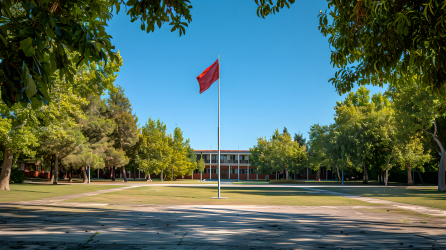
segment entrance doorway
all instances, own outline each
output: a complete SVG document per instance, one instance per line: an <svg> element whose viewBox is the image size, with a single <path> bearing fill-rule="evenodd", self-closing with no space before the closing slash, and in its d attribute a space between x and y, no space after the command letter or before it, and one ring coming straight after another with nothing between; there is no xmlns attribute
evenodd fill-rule
<svg viewBox="0 0 446 250"><path fill-rule="evenodd" d="M224 179L229 179L228 174L228 170L226 169L222 169L221 172L221 178Z"/></svg>

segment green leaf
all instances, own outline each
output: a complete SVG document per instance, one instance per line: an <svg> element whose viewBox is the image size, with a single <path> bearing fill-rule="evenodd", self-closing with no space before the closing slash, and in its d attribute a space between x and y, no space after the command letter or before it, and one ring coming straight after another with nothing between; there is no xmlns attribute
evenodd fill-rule
<svg viewBox="0 0 446 250"><path fill-rule="evenodd" d="M407 36L409 33L409 27L407 26L405 26L403 30L404 35Z"/></svg>
<svg viewBox="0 0 446 250"><path fill-rule="evenodd" d="M27 74L25 80L26 78L26 83L25 90L26 94L28 97L29 98L35 95L36 93L36 86L35 82L29 74Z"/></svg>
<svg viewBox="0 0 446 250"><path fill-rule="evenodd" d="M22 49L26 56L33 56L35 53L34 48L32 46L32 39L29 37L20 42L20 48Z"/></svg>
<svg viewBox="0 0 446 250"><path fill-rule="evenodd" d="M7 46L7 42L5 38L0 34L0 38L3 42L5 45L6 46Z"/></svg>
<svg viewBox="0 0 446 250"><path fill-rule="evenodd" d="M33 109L36 109L40 107L41 105L42 107L42 102L38 99L36 97L32 97L31 100L31 104Z"/></svg>

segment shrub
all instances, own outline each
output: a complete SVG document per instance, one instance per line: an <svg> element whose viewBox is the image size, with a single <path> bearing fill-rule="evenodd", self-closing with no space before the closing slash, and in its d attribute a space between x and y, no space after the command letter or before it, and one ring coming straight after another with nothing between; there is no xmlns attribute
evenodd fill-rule
<svg viewBox="0 0 446 250"><path fill-rule="evenodd" d="M25 181L25 176L23 172L17 167L12 167L11 172L10 179L10 183L23 183L24 179Z"/></svg>

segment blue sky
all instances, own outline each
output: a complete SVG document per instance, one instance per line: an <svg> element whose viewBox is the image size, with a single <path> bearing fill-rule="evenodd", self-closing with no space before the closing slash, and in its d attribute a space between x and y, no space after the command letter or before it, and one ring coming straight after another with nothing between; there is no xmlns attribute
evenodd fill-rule
<svg viewBox="0 0 446 250"><path fill-rule="evenodd" d="M270 137L276 128L282 130L285 125L292 134L301 131L307 138L310 126L316 123L327 124L332 123L335 103L343 99L328 81L336 72L330 63L330 49L326 38L322 36L318 30L318 12L327 8L326 0L299 1L275 15L271 15L264 19L257 17L256 10L257 6L253 0L244 0L208 1L193 1L192 21L186 31L186 35L179 37L178 31L171 33L168 25L148 34L140 30L140 21L132 23L122 7L120 14L114 16L107 31L113 38L112 43L119 49L124 61L116 83L125 88L125 93L129 98L141 126L150 118L159 119L167 125L169 133L172 133L176 123L183 131L185 137L191 139L191 144L194 149L217 149L217 82L201 95L196 77L220 56L221 92L221 149L248 149L254 145L258 137ZM367 86L374 93L384 90L378 87Z"/></svg>

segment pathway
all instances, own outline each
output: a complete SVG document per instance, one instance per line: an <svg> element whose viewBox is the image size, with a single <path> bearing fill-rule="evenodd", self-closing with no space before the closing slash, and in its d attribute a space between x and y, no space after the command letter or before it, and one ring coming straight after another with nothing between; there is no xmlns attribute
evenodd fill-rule
<svg viewBox="0 0 446 250"><path fill-rule="evenodd" d="M52 204L54 205L69 199L84 197L107 193L120 191L137 187L141 186L139 185L131 185L133 186L128 186L124 187L109 189L95 191L91 192L75 194L63 196L48 198L41 199L37 200L25 201L18 202L15 204L26 205L45 205Z"/></svg>
<svg viewBox="0 0 446 250"><path fill-rule="evenodd" d="M446 217L446 212L445 210L429 207L409 204L392 201L385 200L367 197L365 197L337 192L312 188L303 188L308 190L315 191L336 196L340 196L348 198L376 204L382 204L393 207L408 210L427 215L436 216Z"/></svg>

